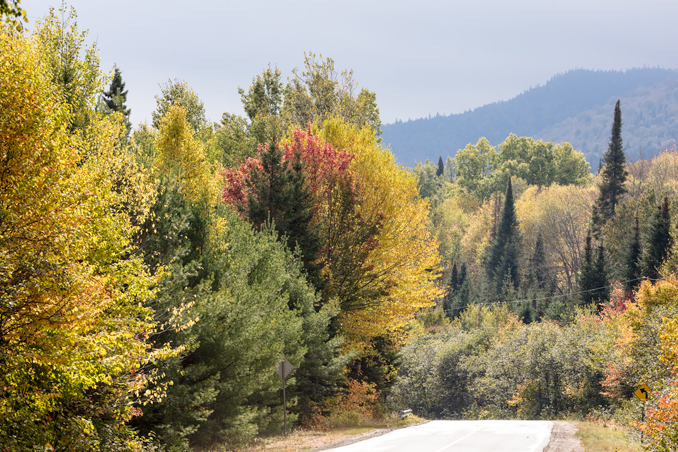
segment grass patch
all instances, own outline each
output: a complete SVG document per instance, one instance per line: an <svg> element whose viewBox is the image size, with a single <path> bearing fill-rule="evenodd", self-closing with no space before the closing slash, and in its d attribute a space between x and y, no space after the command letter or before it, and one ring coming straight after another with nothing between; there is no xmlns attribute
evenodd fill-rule
<svg viewBox="0 0 678 452"><path fill-rule="evenodd" d="M583 422L577 422L576 425L578 429L576 436L582 440L585 452L638 452L642 451L640 444L628 438L626 432L618 428L607 426L601 423Z"/></svg>

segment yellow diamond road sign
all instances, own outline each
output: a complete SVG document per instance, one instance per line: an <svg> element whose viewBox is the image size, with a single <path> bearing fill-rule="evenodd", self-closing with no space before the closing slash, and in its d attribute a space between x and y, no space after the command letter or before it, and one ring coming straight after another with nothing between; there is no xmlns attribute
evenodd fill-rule
<svg viewBox="0 0 678 452"><path fill-rule="evenodd" d="M650 388L645 384L642 384L634 393L635 396L642 401L647 401L651 392Z"/></svg>

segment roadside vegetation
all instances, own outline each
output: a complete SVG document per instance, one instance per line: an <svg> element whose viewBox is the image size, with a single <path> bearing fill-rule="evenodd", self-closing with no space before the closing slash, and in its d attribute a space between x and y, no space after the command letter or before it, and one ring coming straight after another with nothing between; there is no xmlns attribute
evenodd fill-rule
<svg viewBox="0 0 678 452"><path fill-rule="evenodd" d="M586 422L578 422L576 436L582 440L583 445L585 452L639 452L643 450L639 442L629 438L628 433L625 431L606 424Z"/></svg>

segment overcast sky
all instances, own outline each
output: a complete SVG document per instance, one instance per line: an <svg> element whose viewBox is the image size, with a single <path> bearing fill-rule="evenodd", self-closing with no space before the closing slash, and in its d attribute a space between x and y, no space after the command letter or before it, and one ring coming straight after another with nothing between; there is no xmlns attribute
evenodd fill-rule
<svg viewBox="0 0 678 452"><path fill-rule="evenodd" d="M115 62L122 71L134 124L150 119L161 82L171 78L185 79L203 99L209 119L217 121L225 111L243 114L237 87L248 88L253 78L270 64L278 66L286 78L294 67L301 67L305 50L333 58L337 69L352 69L360 86L376 92L383 123L441 114L458 113L500 100L507 100L561 72L576 68L599 69L625 69L644 65L678 69L678 2L674 0L557 0L377 1L276 1L71 0L78 14L79 29L89 29L89 39L98 43L103 67L108 72ZM50 5L58 7L57 1L23 0L21 4L32 23L46 14Z"/></svg>

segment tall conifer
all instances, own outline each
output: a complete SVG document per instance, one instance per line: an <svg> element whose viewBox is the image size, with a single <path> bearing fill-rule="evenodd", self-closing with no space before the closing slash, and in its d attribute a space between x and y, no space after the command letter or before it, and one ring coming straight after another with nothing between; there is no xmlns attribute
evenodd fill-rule
<svg viewBox="0 0 678 452"><path fill-rule="evenodd" d="M451 309L454 301L457 294L459 285L458 280L458 271L456 262L453 266L448 287L448 293L444 301L444 309L447 315L451 315Z"/></svg>
<svg viewBox="0 0 678 452"><path fill-rule="evenodd" d="M628 174L626 167L626 159L623 148L623 142L621 134L622 128L622 121L620 105L619 99L616 103L613 122L608 150L604 156L604 161L605 165L602 169L602 180L599 187L600 193L594 207L592 222L594 236L598 238L602 228L607 221L614 216L616 207L622 196L626 191L624 184L627 178Z"/></svg>
<svg viewBox="0 0 678 452"><path fill-rule="evenodd" d="M640 233L638 217L636 215L633 235L628 242L628 247L625 262L626 269L625 276L625 287L628 292L634 290L639 286L641 275L641 254Z"/></svg>
<svg viewBox="0 0 678 452"><path fill-rule="evenodd" d="M596 289L593 293L594 297L594 301L596 301L600 310L601 305L609 300L609 291L604 248L602 242L598 245L598 253L594 268L594 277L595 285L594 289Z"/></svg>
<svg viewBox="0 0 678 452"><path fill-rule="evenodd" d="M301 254L302 262L312 284L319 290L322 286L319 277L320 266L315 263L321 248L321 244L317 226L313 224L312 195L304 184L303 163L298 152L292 162L282 160L283 152L272 142L267 150L261 154L262 170L254 169L248 184L251 189L247 203L247 209L250 222L258 228L271 222L280 235L280 239L285 240L290 249Z"/></svg>
<svg viewBox="0 0 678 452"><path fill-rule="evenodd" d="M466 281L467 277L467 267L465 262L463 262L460 269L459 274L458 281L458 285L460 286Z"/></svg>
<svg viewBox="0 0 678 452"><path fill-rule="evenodd" d="M543 238L542 233L539 231L535 245L534 253L532 259L532 265L535 277L536 283L539 289L543 289L546 287L549 277Z"/></svg>
<svg viewBox="0 0 678 452"><path fill-rule="evenodd" d="M116 66L114 70L114 75L108 90L103 93L103 100L109 112L118 112L123 114L128 133L131 129L131 124L129 119L131 111L126 105L127 96L128 92L125 88L125 84L122 79L121 72Z"/></svg>
<svg viewBox="0 0 678 452"><path fill-rule="evenodd" d="M660 276L659 271L663 262L667 256L672 244L672 238L670 234L670 226L671 222L668 196L664 196L662 203L657 209L649 225L646 240L646 252L643 261L642 268L644 275L652 279L658 279Z"/></svg>
<svg viewBox="0 0 678 452"><path fill-rule="evenodd" d="M515 289L519 283L519 259L520 247L522 239L519 229L519 225L515 210L511 179L509 178L505 199L504 207L499 225L491 248L486 263L486 270L490 280L493 281L496 292L500 293L506 281L509 280Z"/></svg>
<svg viewBox="0 0 678 452"><path fill-rule="evenodd" d="M594 296L592 290L596 288L595 286L596 282L595 281L593 260L592 253L592 241L591 230L589 229L585 242L584 257L581 268L579 283L580 297L582 304L589 304L594 300Z"/></svg>
<svg viewBox="0 0 678 452"><path fill-rule="evenodd" d="M467 267L465 262L463 262L459 270L457 280L457 289L450 305L451 312L447 314L451 317L459 314L471 301L472 295L471 281L467 276Z"/></svg>
<svg viewBox="0 0 678 452"><path fill-rule="evenodd" d="M444 165L443 161L442 156L439 156L438 167L437 171L436 172L436 176L440 176L444 174Z"/></svg>
<svg viewBox="0 0 678 452"><path fill-rule="evenodd" d="M599 305L609 299L609 295L604 249L602 243L599 244L595 261L593 255L593 248L591 230L589 230L586 239L586 243L584 253L584 258L581 269L579 286L580 290L580 299L582 304L590 304L595 303Z"/></svg>
<svg viewBox="0 0 678 452"><path fill-rule="evenodd" d="M458 289L458 273L457 264L455 263L452 268L450 282L449 286L450 288L450 292L452 293Z"/></svg>

